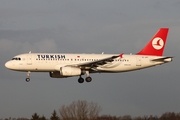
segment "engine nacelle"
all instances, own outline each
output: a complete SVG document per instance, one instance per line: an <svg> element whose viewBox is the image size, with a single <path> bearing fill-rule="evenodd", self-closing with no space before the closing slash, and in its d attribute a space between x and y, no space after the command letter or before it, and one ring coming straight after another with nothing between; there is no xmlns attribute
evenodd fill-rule
<svg viewBox="0 0 180 120"><path fill-rule="evenodd" d="M55 71L57 72L49 72L50 77L55 78L65 78L65 76L63 76L59 73L61 72Z"/></svg>
<svg viewBox="0 0 180 120"><path fill-rule="evenodd" d="M72 67L71 66L67 67L61 67L60 70L60 75L65 76L77 76L81 75L81 69L76 67Z"/></svg>

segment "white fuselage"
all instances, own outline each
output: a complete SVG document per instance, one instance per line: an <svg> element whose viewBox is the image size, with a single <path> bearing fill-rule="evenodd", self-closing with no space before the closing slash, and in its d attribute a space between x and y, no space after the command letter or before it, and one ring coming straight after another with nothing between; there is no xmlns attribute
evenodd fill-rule
<svg viewBox="0 0 180 120"><path fill-rule="evenodd" d="M5 65L8 69L19 71L23 71L40 72L48 72L59 71L60 67L62 67L70 65L77 65L79 64L91 62L103 59L111 56L118 55L116 54L72 54L54 53L32 53L28 54L22 54L15 56L12 60L8 61ZM125 54L121 57L115 58L114 61L108 63L103 65L99 65L96 69L95 71L100 72L124 72L141 69L153 66L162 64L171 61L171 58L167 59L165 60L167 61L152 61L153 59L157 59L165 57L163 56L158 56L138 55L129 55Z"/></svg>
<svg viewBox="0 0 180 120"><path fill-rule="evenodd" d="M90 73L99 73L126 72L130 71L137 70L162 64L172 61L172 57L168 57L162 56L165 47L167 35L169 29L167 28L160 28L156 34L150 40L142 50L135 55L129 54L130 55L124 54L76 54L54 53L33 53L29 52L29 54L21 54L16 56L5 64L6 68L13 70L27 72L27 76L26 81L29 82L30 80L30 73L33 72L49 72L50 77L55 78L61 78L68 77L79 76L78 80L79 84L84 82L84 78L80 77L85 74L86 74L86 79L85 77L86 82L91 82L92 78L90 77Z"/></svg>

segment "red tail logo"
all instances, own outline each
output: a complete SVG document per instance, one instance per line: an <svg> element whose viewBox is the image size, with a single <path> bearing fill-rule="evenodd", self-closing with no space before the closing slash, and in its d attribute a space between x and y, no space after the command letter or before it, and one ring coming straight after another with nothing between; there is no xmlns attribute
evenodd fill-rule
<svg viewBox="0 0 180 120"><path fill-rule="evenodd" d="M154 49L158 50L163 48L164 44L164 42L161 38L157 37L158 38L154 38L152 42L152 47L153 45Z"/></svg>
<svg viewBox="0 0 180 120"><path fill-rule="evenodd" d="M168 32L168 28L161 28L154 36L144 48L138 53L136 54L141 55L147 55L162 56L163 54L164 49L166 42L166 40Z"/></svg>

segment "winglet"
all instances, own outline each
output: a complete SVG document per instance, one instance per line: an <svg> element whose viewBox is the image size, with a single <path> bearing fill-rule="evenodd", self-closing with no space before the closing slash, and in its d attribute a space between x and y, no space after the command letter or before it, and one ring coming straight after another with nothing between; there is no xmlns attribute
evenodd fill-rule
<svg viewBox="0 0 180 120"><path fill-rule="evenodd" d="M122 53L118 55L120 56L118 57L123 58L123 54L125 53Z"/></svg>
<svg viewBox="0 0 180 120"><path fill-rule="evenodd" d="M160 28L159 30L153 37L145 47L138 53L136 54L141 55L149 55L162 56L163 54L164 49L166 42L166 40L168 33L169 28Z"/></svg>

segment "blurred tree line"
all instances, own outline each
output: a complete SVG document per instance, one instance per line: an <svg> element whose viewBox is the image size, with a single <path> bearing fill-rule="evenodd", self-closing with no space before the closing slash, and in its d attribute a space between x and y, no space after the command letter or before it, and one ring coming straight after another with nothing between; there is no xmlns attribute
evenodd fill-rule
<svg viewBox="0 0 180 120"><path fill-rule="evenodd" d="M0 119L1 120L180 120L180 113L168 112L167 112L163 114L159 117L155 116L143 116L133 117L129 115L120 116L102 115L100 116L99 114L101 110L101 108L97 103L84 101L78 100L80 101L75 101L73 102L69 105L64 105L60 108L58 112L55 109L52 113L51 117L49 118L47 118L43 115L41 116L36 113L33 114L30 119L28 118L11 118Z"/></svg>

